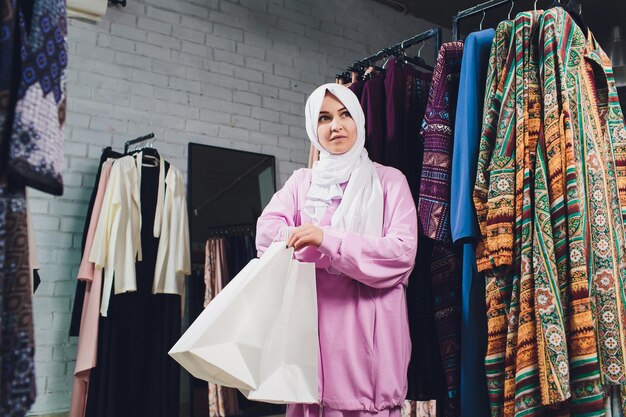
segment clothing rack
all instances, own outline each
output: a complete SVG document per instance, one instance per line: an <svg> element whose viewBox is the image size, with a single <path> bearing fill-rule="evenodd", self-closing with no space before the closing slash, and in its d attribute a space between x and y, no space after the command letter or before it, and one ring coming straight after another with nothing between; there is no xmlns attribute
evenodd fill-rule
<svg viewBox="0 0 626 417"><path fill-rule="evenodd" d="M142 136L136 138L125 142L124 151L125 155L128 151L129 147L135 144L146 141L155 137L155 133L149 133L149 134Z"/></svg>
<svg viewBox="0 0 626 417"><path fill-rule="evenodd" d="M455 41L459 40L459 22L460 20L486 11L512 2L512 0L491 0L472 7L458 12L452 19L452 40Z"/></svg>
<svg viewBox="0 0 626 417"><path fill-rule="evenodd" d="M458 12L452 19L452 40L455 41L459 40L459 21L463 19L480 13L484 13L488 10L507 4L515 3L515 0L491 0ZM570 0L564 3L559 0L555 0L552 7L555 6L568 7L577 8L580 15L582 12L582 1L578 0ZM536 8L537 0L534 0L534 8Z"/></svg>
<svg viewBox="0 0 626 417"><path fill-rule="evenodd" d="M254 232L256 228L256 223L243 223L239 224L235 224L210 228L209 229L208 237L213 237L226 236L233 233L241 233Z"/></svg>
<svg viewBox="0 0 626 417"><path fill-rule="evenodd" d="M348 71L337 75L337 78L351 79L350 72L354 71L361 73L378 61L385 58L393 55L398 56L405 50L415 45L426 41L433 38L435 43L434 54L434 61L436 61L442 38L442 32L441 28L433 28L405 40L390 47L381 50L373 55L355 62L352 66L348 67ZM427 65L423 62L416 61L409 59L408 61L432 71L433 67Z"/></svg>

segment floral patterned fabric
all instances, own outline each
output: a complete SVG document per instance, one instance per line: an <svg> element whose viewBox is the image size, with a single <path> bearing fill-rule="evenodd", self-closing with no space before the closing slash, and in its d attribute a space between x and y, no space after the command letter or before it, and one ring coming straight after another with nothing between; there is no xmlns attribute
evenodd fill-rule
<svg viewBox="0 0 626 417"><path fill-rule="evenodd" d="M0 180L0 250L3 262L0 266L0 277L2 298L0 316L1 329L0 336L0 355L2 359L0 371L0 415L10 417L23 417L29 410L35 399L36 394L34 362L34 339L32 315L32 297L31 274L29 262L26 204L26 195L24 189L9 187L4 180Z"/></svg>
<svg viewBox="0 0 626 417"><path fill-rule="evenodd" d="M28 186L56 195L61 195L63 191L63 182L62 178L64 129L66 109L65 84L65 69L67 65L67 52L66 39L67 29L65 0L34 0L31 21L27 22L25 13L18 9L18 30L20 38L20 74L14 118L10 133L8 163L9 171L13 181L19 181Z"/></svg>

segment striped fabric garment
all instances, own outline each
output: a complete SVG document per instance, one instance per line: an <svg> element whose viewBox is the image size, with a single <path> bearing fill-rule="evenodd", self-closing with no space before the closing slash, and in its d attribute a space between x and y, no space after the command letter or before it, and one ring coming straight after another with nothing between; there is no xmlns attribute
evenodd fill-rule
<svg viewBox="0 0 626 417"><path fill-rule="evenodd" d="M507 78L511 84L505 88L504 104L514 107L513 123L505 129L499 129L496 144L502 146L503 171L492 180L491 187L496 202L503 201L504 214L498 217L497 228L505 227L514 231L513 238L498 244L499 253L505 255L501 261L507 266L512 253L511 266L515 277L519 276L519 286L513 288L516 292L511 302L505 359L505 393L504 416L525 415L538 415L542 412L539 379L539 362L538 353L540 349L534 300L535 292L535 278L532 267L533 232L531 198L534 158L539 133L540 95L536 81L538 74L535 51L530 48L538 26L538 20L542 12L520 12L516 17L511 51L514 51L513 77ZM513 185L513 189L502 187L503 180ZM513 209L509 206L513 202Z"/></svg>
<svg viewBox="0 0 626 417"><path fill-rule="evenodd" d="M552 346L558 346L554 341L561 338L550 333L561 316L566 323L571 399L569 405L571 415L603 415L604 410L596 344L593 328L587 276L588 260L588 249L584 240L586 225L581 203L584 199L584 188L583 165L576 162L580 160L579 147L575 145L567 110L569 103L564 99L567 95L562 53L570 38L557 24L559 19L559 9L552 9L545 12L540 31L540 79L544 100L543 123L543 134L537 154L537 173L535 181L535 204L537 252L535 265L541 267L548 278L547 285L537 290L537 308L542 320L543 329ZM544 398L551 393L549 384L544 384L542 391ZM550 369L553 375L559 376L559 366ZM543 378L545 383L550 375L546 373ZM560 373L565 374L565 365L560 365L564 370Z"/></svg>
<svg viewBox="0 0 626 417"><path fill-rule="evenodd" d="M577 171L581 176L586 192L580 204L584 226L585 250L589 257L588 278L592 312L596 331L596 338L603 382L619 384L626 382L626 343L624 339L626 323L624 304L624 282L626 271L622 209L624 203L620 201L618 183L623 184L625 171L615 168L622 164L625 132L609 59L590 33L586 36L567 13L558 8L550 11L546 18L546 25L553 19L559 48L556 53L557 62L567 74L561 86L564 97L565 114L569 115L574 143Z"/></svg>
<svg viewBox="0 0 626 417"><path fill-rule="evenodd" d="M418 218L420 222L420 230L424 237L433 240L434 244L430 266L435 322L439 347L445 375L447 395L441 408L443 416L454 417L460 414L459 395L461 341L461 254L453 247L450 236L450 184L452 165L453 132L463 49L463 42L448 42L441 46L433 75L421 133L424 143L424 152L418 203Z"/></svg>
<svg viewBox="0 0 626 417"><path fill-rule="evenodd" d="M488 327L487 376L492 416L601 416L606 414L602 383L622 384L626 381L625 300L626 257L624 220L626 212L626 133L609 60L590 32L586 36L561 7L544 12L525 12L518 14L514 22L501 22L492 45L484 109L484 120L474 198L483 241L477 249L478 270L485 272Z"/></svg>
<svg viewBox="0 0 626 417"><path fill-rule="evenodd" d="M487 236L486 223L489 176L487 169L490 163L499 119L503 85L500 81L507 71L506 64L513 26L511 21L503 21L497 27L489 58L483 115L483 127L481 135L475 188L473 197L482 239L477 245L477 266L479 271L484 271L486 278L486 298L488 329L488 344L485 364L486 368L489 400L492 417L501 417L504 401L504 357L506 346L507 322L511 285L510 276L493 270L493 259L486 245Z"/></svg>
<svg viewBox="0 0 626 417"><path fill-rule="evenodd" d="M422 232L425 236L437 241L450 242L450 184L452 160L453 132L463 49L463 42L450 42L442 45L440 49L437 62L433 74L429 98L422 124L421 136L423 137L424 147L423 159L418 206L418 217Z"/></svg>

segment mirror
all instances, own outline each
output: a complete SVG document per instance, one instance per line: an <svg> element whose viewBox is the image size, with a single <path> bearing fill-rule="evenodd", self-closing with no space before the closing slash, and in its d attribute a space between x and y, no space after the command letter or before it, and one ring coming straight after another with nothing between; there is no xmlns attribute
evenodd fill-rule
<svg viewBox="0 0 626 417"><path fill-rule="evenodd" d="M247 225L255 225L258 217L275 192L275 156L189 143L188 198L191 242L204 242L212 230Z"/></svg>
<svg viewBox="0 0 626 417"><path fill-rule="evenodd" d="M192 323L203 310L209 296L228 283L256 254L254 239L257 219L276 191L275 171L275 156L242 151L194 143L190 143L188 149L188 202L191 248L192 274L187 283L187 323ZM187 374L182 380L182 409L186 409L185 401L189 402L189 417L207 417L211 407L224 407L218 414L226 417L245 416L259 416L285 414L284 406L249 401L235 389L219 389ZM209 242L221 241L225 262L216 267L225 272L219 284L215 285L216 275L206 271L215 271L216 265L204 267L210 264L209 259L216 259L210 252L217 250ZM208 292L206 282L211 287Z"/></svg>

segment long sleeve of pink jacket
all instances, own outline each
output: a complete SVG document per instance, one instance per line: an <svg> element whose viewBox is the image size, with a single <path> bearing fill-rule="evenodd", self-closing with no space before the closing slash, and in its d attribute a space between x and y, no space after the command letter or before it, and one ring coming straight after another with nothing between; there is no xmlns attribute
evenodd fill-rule
<svg viewBox="0 0 626 417"><path fill-rule="evenodd" d="M324 238L320 248L308 247L295 253L299 261L315 263L317 268L326 269L330 268L374 288L389 288L401 283L406 285L410 273L413 269L417 247L417 221L415 205L406 179L399 171L393 168L377 165L377 170L384 190L384 214L383 237L362 236L353 232L340 231L330 226L323 226ZM310 170L303 169L294 172L281 190L277 192L257 222L257 245L260 254L275 240L286 240L290 228L300 226L308 221L302 209L310 183ZM338 202L328 210L334 211Z"/></svg>

